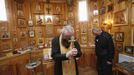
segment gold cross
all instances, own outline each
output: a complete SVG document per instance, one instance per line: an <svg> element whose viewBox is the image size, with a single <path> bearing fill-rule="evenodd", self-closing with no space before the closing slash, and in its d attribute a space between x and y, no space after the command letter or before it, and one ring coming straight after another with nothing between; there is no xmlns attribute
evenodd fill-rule
<svg viewBox="0 0 134 75"><path fill-rule="evenodd" d="M74 42L76 41L74 37L73 35L71 38L72 39L68 41L71 43L70 47L73 48L74 48Z"/></svg>

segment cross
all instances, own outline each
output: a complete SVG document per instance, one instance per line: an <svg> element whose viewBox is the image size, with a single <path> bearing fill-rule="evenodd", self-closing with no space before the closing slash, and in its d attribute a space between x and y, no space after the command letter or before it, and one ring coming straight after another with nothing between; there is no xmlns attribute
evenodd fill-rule
<svg viewBox="0 0 134 75"><path fill-rule="evenodd" d="M74 47L74 42L76 41L74 37L75 36L71 36L71 40L68 41L72 44L70 45L73 49Z"/></svg>

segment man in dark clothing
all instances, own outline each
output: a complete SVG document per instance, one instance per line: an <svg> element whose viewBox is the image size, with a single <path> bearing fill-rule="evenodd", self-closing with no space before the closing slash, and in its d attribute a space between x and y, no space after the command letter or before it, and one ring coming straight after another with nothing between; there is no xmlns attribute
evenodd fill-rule
<svg viewBox="0 0 134 75"><path fill-rule="evenodd" d="M97 59L97 67L98 75L113 75L112 70L112 60L114 57L114 44L112 38L110 34L101 30L100 28L96 27L95 26L92 30L93 34L96 36L95 39L95 48Z"/></svg>
<svg viewBox="0 0 134 75"><path fill-rule="evenodd" d="M73 36L74 31L72 27L70 26L65 26L62 30L62 32L60 36L59 37L55 37L52 41L52 58L54 59L55 63L55 72L54 70L55 75L78 75L78 68L76 60L76 58L81 56L81 52L79 43L76 41L74 41L74 45L73 49L69 49L71 43L69 41L71 37L72 36ZM62 68L68 68L66 67L68 66L64 67L63 62L65 62L65 63L64 63L65 65L69 63L66 63L67 62L65 61L69 62L71 62L69 61L73 62L71 60L74 60L74 63L70 65L75 65L75 66L72 70L70 66L69 68L69 71L66 73L63 72L66 71ZM62 52L63 48L64 49L68 50L66 52ZM61 47L62 46L64 47ZM73 70L75 71L72 71ZM69 72L71 73L68 73ZM73 73L74 72L76 73Z"/></svg>

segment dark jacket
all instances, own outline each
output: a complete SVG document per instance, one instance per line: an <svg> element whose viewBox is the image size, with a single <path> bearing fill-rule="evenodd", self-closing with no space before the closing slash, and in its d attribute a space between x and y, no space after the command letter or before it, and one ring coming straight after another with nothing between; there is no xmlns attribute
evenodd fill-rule
<svg viewBox="0 0 134 75"><path fill-rule="evenodd" d="M55 69L54 73L56 73L53 75L62 75L62 61L67 60L69 59L67 57L66 59L66 54L61 54L60 45L59 41L59 37L57 37L53 39L52 42L52 55L51 55L54 61L55 61L55 65L54 68L55 66L54 71ZM76 49L77 47L78 53L76 57L80 57L82 53L81 52L79 43L76 41L75 40L74 45ZM76 71L76 75L78 75L78 68L76 60L75 59Z"/></svg>
<svg viewBox="0 0 134 75"><path fill-rule="evenodd" d="M104 57L102 56L107 57L108 60L111 61L114 57L114 45L113 40L110 34L106 32L103 31L101 34L101 35L96 36L95 40L95 44L96 48L95 46L96 54L98 57Z"/></svg>

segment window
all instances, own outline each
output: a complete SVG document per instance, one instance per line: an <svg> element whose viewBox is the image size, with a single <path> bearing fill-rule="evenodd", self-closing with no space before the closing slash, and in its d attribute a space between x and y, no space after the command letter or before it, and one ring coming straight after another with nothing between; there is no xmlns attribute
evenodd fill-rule
<svg viewBox="0 0 134 75"><path fill-rule="evenodd" d="M79 21L87 21L88 20L87 9L87 0L80 0L78 3L78 11Z"/></svg>
<svg viewBox="0 0 134 75"><path fill-rule="evenodd" d="M0 0L0 21L7 21L7 17L5 4L5 0Z"/></svg>

